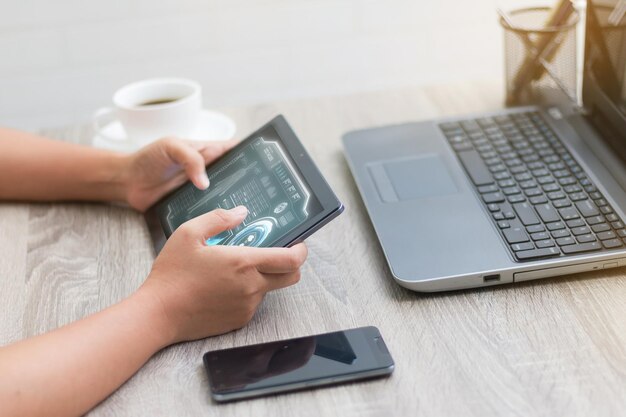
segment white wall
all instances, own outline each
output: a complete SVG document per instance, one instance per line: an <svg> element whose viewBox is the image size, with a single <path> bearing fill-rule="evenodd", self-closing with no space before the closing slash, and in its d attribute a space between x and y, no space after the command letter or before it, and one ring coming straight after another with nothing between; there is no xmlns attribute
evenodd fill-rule
<svg viewBox="0 0 626 417"><path fill-rule="evenodd" d="M127 82L151 76L171 75L195 78L203 84L207 105L231 105L256 103L280 99L343 93L463 79L502 77L501 35L492 0L107 0L0 0L0 124L30 129L86 121L94 109L109 102L112 91Z"/></svg>

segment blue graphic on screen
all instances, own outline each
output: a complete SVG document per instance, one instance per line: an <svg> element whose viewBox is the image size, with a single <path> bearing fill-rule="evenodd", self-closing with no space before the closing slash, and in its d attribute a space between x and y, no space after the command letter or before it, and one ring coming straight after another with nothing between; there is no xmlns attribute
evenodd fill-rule
<svg viewBox="0 0 626 417"><path fill-rule="evenodd" d="M218 208L230 209L242 204L248 208L249 214L241 225L212 237L206 241L206 245L259 246L270 246L281 237L311 217L323 211L319 201L315 198L290 159L273 128L269 128L231 157L212 166L207 171L210 181L210 187L206 190L200 190L189 183L158 206L157 211L164 230L168 237L183 223L193 218Z"/></svg>

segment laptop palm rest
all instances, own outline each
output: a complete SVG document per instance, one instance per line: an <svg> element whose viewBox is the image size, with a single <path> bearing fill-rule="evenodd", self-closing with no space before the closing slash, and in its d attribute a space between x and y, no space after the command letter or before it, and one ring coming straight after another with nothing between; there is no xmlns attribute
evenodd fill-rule
<svg viewBox="0 0 626 417"><path fill-rule="evenodd" d="M368 170L382 201L386 203L392 203L400 201L448 195L460 192L459 191L445 163L438 154L427 154L415 157L401 158L368 164Z"/></svg>

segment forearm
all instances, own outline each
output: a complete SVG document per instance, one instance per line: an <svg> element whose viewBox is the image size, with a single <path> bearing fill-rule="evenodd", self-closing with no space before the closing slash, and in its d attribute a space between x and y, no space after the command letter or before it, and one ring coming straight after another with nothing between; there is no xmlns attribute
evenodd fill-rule
<svg viewBox="0 0 626 417"><path fill-rule="evenodd" d="M63 142L50 140L33 134L7 129L0 128L0 199L10 200L45 201L74 200L118 201L125 200L124 184L126 180L124 176L127 157L116 153Z"/></svg>
<svg viewBox="0 0 626 417"><path fill-rule="evenodd" d="M172 336L158 303L138 292L130 298L101 312L52 332L4 347L0 349L0 402L3 416L58 416L81 415L105 398L130 377L157 351L171 342Z"/></svg>

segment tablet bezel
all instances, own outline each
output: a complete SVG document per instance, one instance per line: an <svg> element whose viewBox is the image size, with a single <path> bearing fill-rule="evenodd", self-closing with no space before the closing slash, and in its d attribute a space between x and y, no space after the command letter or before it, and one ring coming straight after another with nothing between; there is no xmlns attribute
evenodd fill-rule
<svg viewBox="0 0 626 417"><path fill-rule="evenodd" d="M207 169L220 160L233 155L255 138L263 131L271 126L276 132L281 143L305 182L310 188L311 194L315 196L322 207L321 212L313 216L291 230L284 236L276 241L272 246L277 247L287 247L299 243L319 229L343 211L343 206L334 193L302 144L283 116L279 115L249 135L224 155L207 167ZM150 207L144 215L153 243L156 254L158 254L167 240L159 219L156 213L156 207L191 182L188 182L173 190Z"/></svg>

